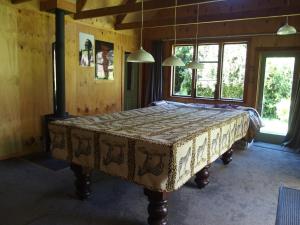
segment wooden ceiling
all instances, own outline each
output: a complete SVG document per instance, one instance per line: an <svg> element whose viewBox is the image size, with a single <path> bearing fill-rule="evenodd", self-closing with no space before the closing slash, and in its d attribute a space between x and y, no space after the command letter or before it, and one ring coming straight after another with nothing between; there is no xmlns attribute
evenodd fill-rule
<svg viewBox="0 0 300 225"><path fill-rule="evenodd" d="M300 15L300 1L298 0L284 0L178 0L177 15L177 24L181 25L188 24L196 24L196 19L197 9L196 4L200 3L199 23L212 23L228 21L247 20L271 18ZM74 19L79 20L91 18L111 16L115 16L115 29L119 30L141 28L140 16L141 4L140 0L63 0L41 0L41 10L47 11L53 6L54 2L61 6L68 7L68 11L74 13ZM144 5L145 17L144 28L174 26L174 6L175 0L145 0ZM26 2L31 0L10 0L15 4Z"/></svg>

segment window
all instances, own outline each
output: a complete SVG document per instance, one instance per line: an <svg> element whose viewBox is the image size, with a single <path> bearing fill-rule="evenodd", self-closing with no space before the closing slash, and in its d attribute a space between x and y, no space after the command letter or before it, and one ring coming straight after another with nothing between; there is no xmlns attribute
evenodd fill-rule
<svg viewBox="0 0 300 225"><path fill-rule="evenodd" d="M174 76L173 91L173 95L186 96L191 96L192 90L192 69L191 69L184 67L176 67L175 70ZM194 52L194 46L190 45L187 45L183 46L175 46L175 55L180 58L181 58L184 63L186 64L191 61L192 61Z"/></svg>
<svg viewBox="0 0 300 225"><path fill-rule="evenodd" d="M211 45L199 45L198 48L198 57L200 64L201 62L201 67L197 72L196 93L196 97L214 98L214 96L216 88L218 71L219 45L213 44Z"/></svg>
<svg viewBox="0 0 300 225"><path fill-rule="evenodd" d="M175 96L180 96L200 98L213 99L238 100L243 100L244 94L244 87L246 67L247 49L247 43L243 42L239 43L226 43L222 42L220 43L198 44L198 60L201 65L200 69L194 71L185 67L176 67L173 76L173 85L172 83L173 90L172 94ZM186 64L194 59L195 50L195 45L178 45L174 48L176 56L180 57Z"/></svg>
<svg viewBox="0 0 300 225"><path fill-rule="evenodd" d="M221 98L238 99L243 99L244 87L244 82L246 67L247 44L225 44L224 47L223 59L222 76L222 91Z"/></svg>

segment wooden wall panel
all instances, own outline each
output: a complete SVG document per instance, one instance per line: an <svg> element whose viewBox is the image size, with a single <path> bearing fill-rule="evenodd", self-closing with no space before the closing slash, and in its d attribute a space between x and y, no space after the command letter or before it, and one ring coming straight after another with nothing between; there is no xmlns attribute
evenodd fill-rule
<svg viewBox="0 0 300 225"><path fill-rule="evenodd" d="M52 44L55 40L55 29L54 25L55 19L52 14L41 12L36 7L36 2L13 5L7 0L0 0L0 19L1 23L0 30L0 105L0 159L22 155L43 150L42 116L53 112L52 91L53 82L52 55ZM134 51L138 46L136 35L109 30L101 29L93 25L91 21L86 23L74 21L70 16L66 16L65 32L66 48L65 54L66 58L66 110L73 115L104 113L122 110L122 60L124 51ZM96 39L115 43L115 81L94 81L95 68L84 68L79 66L79 32L86 32L94 35Z"/></svg>
<svg viewBox="0 0 300 225"><path fill-rule="evenodd" d="M0 114L0 146L1 152L0 157L4 155L11 155L16 153L21 150L21 135L19 131L19 128L21 124L20 115L20 95L19 86L20 82L19 77L19 68L16 66L18 62L17 51L17 10L8 10L8 7L4 6L0 8L0 20L2 24L0 27L0 60L1 64L0 75L1 82L0 83L0 97L1 101Z"/></svg>
<svg viewBox="0 0 300 225"><path fill-rule="evenodd" d="M20 84L19 88L20 92L20 110L21 126L20 130L22 139L23 149L30 152L40 150L42 143L42 125L41 123L43 115L51 113L52 109L52 82L50 78L52 69L51 46L52 40L49 39L48 34L48 26L51 18L30 10L20 10L19 8L17 17L18 31L18 63ZM32 18L34 18L34 26Z"/></svg>
<svg viewBox="0 0 300 225"><path fill-rule="evenodd" d="M76 28L77 25L71 21L70 20L66 20L65 25L65 39L66 43L65 52L66 57L65 58L66 67L65 68L65 83L66 87L65 91L66 95L66 108L68 112L72 115L76 115L77 109L77 75L78 57L79 59L77 48L78 50L77 40L77 36L78 36Z"/></svg>

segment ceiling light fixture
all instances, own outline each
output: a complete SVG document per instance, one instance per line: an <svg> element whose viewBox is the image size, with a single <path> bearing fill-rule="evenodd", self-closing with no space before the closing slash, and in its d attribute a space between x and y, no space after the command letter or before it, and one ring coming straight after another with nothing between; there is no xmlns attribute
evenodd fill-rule
<svg viewBox="0 0 300 225"><path fill-rule="evenodd" d="M297 32L296 28L295 27L288 24L288 15L286 18L286 22L284 26L280 27L277 32L277 35L289 35L296 34Z"/></svg>
<svg viewBox="0 0 300 225"><path fill-rule="evenodd" d="M195 51L195 55L194 60L187 65L187 68L194 69L200 69L201 67L201 65L198 60L198 30L199 14L199 3L197 6L197 22L196 27L197 25L196 32L196 38L195 49L196 47Z"/></svg>
<svg viewBox="0 0 300 225"><path fill-rule="evenodd" d="M296 34L297 32L296 28L295 27L288 24L288 20L289 18L287 15L286 20L286 21L285 25L284 25L278 29L277 34L278 35L289 35ZM287 6L291 5L290 4L290 1L288 0L287 2Z"/></svg>
<svg viewBox="0 0 300 225"><path fill-rule="evenodd" d="M169 57L164 60L162 64L162 66L185 66L184 62L179 58L175 56L175 49L173 53L170 57ZM176 46L176 21L177 13L176 15L177 4L177 0L175 0L174 21L174 46Z"/></svg>
<svg viewBox="0 0 300 225"><path fill-rule="evenodd" d="M140 35L140 49L130 54L127 59L127 62L140 63L151 63L155 62L154 57L148 52L144 50L142 46L143 38L144 17L144 9L143 0L141 2L142 8L141 12L142 16L141 28Z"/></svg>

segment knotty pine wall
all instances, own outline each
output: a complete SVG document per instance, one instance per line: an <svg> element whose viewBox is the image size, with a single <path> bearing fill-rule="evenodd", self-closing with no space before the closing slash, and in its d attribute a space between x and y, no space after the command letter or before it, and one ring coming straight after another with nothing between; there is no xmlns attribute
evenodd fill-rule
<svg viewBox="0 0 300 225"><path fill-rule="evenodd" d="M222 36L233 36L253 34L275 33L279 27L285 23L285 18L274 18L270 19L264 19L245 21L238 21L203 24L199 24L199 42L210 42L222 40L225 41L238 41L245 40L249 42L248 51L248 62L246 70L247 78L246 83L245 102L235 104L257 107L259 76L259 60L260 52L268 50L283 50L287 49L292 50L300 50L300 35L280 36L275 35L271 36L266 35L251 37L237 37L225 38ZM144 35L149 39L145 44L145 48L151 51L151 42L154 40L165 40L174 38L174 33L172 28L149 28L144 31ZM197 99L174 97L170 96L171 71L168 67L164 67L164 99L169 100L185 102L212 103L227 103L215 100L211 101L208 101ZM177 27L177 37L180 39L195 37L196 25L189 25L187 26L181 26ZM300 16L294 16L289 18L289 23L297 28L298 32L300 29ZM173 41L165 41L164 50L165 57L170 56L171 48ZM148 82L147 78L150 77L148 73L149 69L146 69L143 77L144 85ZM300 71L295 71L298 75L300 78ZM190 42L194 44L194 40Z"/></svg>
<svg viewBox="0 0 300 225"><path fill-rule="evenodd" d="M52 99L52 44L55 40L54 16L52 14L40 12L38 8L38 1L16 5L12 5L9 0L0 0L0 127L0 159L8 158L27 154L43 150L42 116L53 112ZM134 32L116 32L111 29L112 24L104 20L94 20L82 22L74 21L70 16L66 16L66 90L66 106L69 113L75 115L103 113L118 111L122 110L122 74L123 70L122 59L125 51L132 51L136 49L138 41ZM79 32L86 32L94 35L96 39L114 43L115 54L114 58L115 68L115 81L94 81L94 68L83 68L78 65L78 41Z"/></svg>

